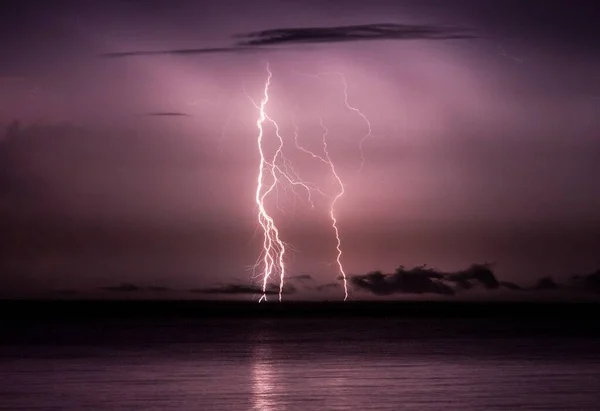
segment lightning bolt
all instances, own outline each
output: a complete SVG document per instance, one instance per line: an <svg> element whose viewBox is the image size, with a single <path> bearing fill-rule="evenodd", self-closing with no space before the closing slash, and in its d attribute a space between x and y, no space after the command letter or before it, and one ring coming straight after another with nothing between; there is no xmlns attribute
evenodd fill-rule
<svg viewBox="0 0 600 411"><path fill-rule="evenodd" d="M255 269L262 265L262 295L258 302L267 301L266 295L270 277L274 274L279 273L279 301L282 300L286 270L285 257L287 244L281 240L279 231L272 216L268 212L265 203L266 199L274 190L277 194L278 184L284 178L293 188L302 187L307 191L309 200L313 208L312 191L316 189L311 185L301 180L298 174L294 169L292 163L283 154L284 140L277 122L268 115L266 109L269 99L269 89L271 85L272 73L268 64L266 65L267 77L263 91L263 96L259 105L250 99L259 112L259 116L256 123L258 129L257 144L260 157L255 200L258 210L258 221L263 231L263 250L256 264ZM271 159L267 159L263 146L264 132L264 125L266 121L273 124L278 143L277 147ZM270 177L270 183L266 183L266 176Z"/></svg>
<svg viewBox="0 0 600 411"><path fill-rule="evenodd" d="M342 256L341 240L338 227L337 226L337 220L335 212L335 206L337 202L345 193L345 189L342 181L337 172L333 162L330 156L327 141L328 130L323 123L322 118L320 118L320 124L324 131L322 139L323 143L323 149L325 154L325 158L330 167L330 169L340 189L333 199L330 205L329 214L332 221L332 226L334 230L337 243L336 245L337 253L336 261L341 275L342 275L344 290L344 301L346 301L348 297L348 291L346 274L341 260Z"/></svg>
<svg viewBox="0 0 600 411"><path fill-rule="evenodd" d="M340 233L337 225L336 204L346 191L330 155L327 138L328 131L320 117L320 124L324 131L322 139L324 156L318 155L302 146L299 141L299 128L293 115L294 137L295 147L301 151L326 164L329 168L339 189L333 197L329 195L317 187L302 180L299 174L294 168L292 162L283 155L284 139L281 133L279 124L267 113L267 106L269 102L269 92L273 77L269 64L266 65L267 77L264 85L262 98L259 105L247 95L259 113L256 123L258 129L257 144L260 159L259 163L255 198L255 202L258 209L258 221L263 233L263 248L259 257L253 268L255 272L260 266L262 279L262 295L258 302L265 301L270 278L274 275L279 274L279 301L282 301L282 297L287 269L285 261L286 250L291 247L281 239L280 232L273 217L267 210L266 201L270 194L277 193L280 185L285 182L291 186L293 190L298 187L302 187L307 193L311 208L316 207L311 196L316 192L331 199L329 213L336 240L336 260L344 287L344 300L348 299L348 289L346 275L342 261L342 253ZM267 122L274 126L277 143L276 149L271 157L266 156L264 146L265 126Z"/></svg>
<svg viewBox="0 0 600 411"><path fill-rule="evenodd" d="M342 276L344 289L344 301L346 301L348 297L348 290L346 274L341 259L342 255L341 240L339 232L335 210L335 206L338 200L344 195L345 191L343 183L336 170L334 163L331 158L327 141L328 131L324 124L322 116L319 120L320 125L323 130L322 143L323 145L324 157L317 154L300 145L299 138L299 129L293 116L292 120L294 127L294 139L296 147L301 151L322 162L329 167L336 182L339 187L339 191L335 195L330 203L329 214L331 220L337 243L336 246L337 253L336 260L339 270L340 275Z"/></svg>
<svg viewBox="0 0 600 411"><path fill-rule="evenodd" d="M264 236L262 256L258 258L262 261L263 268L262 275L263 279L262 290L263 293L258 302L266 301L266 295L269 278L273 273L280 272L280 301L283 287L283 282L285 275L285 264L284 257L286 249L286 245L280 238L278 229L272 217L268 212L265 206L265 199L275 188L278 180L273 164L281 150L282 143L277 149L271 162L266 159L263 147L264 127L264 123L267 119L267 115L265 110L266 106L269 101L269 87L271 84L272 75L268 63L266 68L268 75L265 84L261 101L259 107L259 116L256 123L258 129L257 144L260 157L256 191L255 196L255 201L258 208L258 220L259 224L262 228ZM270 184L265 184L265 171L271 175L272 179Z"/></svg>
<svg viewBox="0 0 600 411"><path fill-rule="evenodd" d="M327 75L334 75L340 78L343 86L343 90L344 104L347 109L357 114L362 119L366 126L367 130L359 142L358 146L361 159L359 169L359 173L363 171L366 160L364 153L364 145L366 141L374 137L372 130L372 124L366 115L358 108L350 104L349 89L348 83L344 74L340 72L324 72L316 74L312 74L295 71L297 73L304 76L315 78L319 80L323 80L323 77Z"/></svg>
<svg viewBox="0 0 600 411"><path fill-rule="evenodd" d="M360 173L364 168L365 160L364 149L364 145L367 140L373 137L372 131L372 127L370 122L364 113L359 109L353 106L349 103L348 86L345 76L341 73L334 73L341 77L344 88L344 102L346 107L350 110L358 114L366 124L367 128L367 132L361 139L359 143L359 150L361 159L359 170Z"/></svg>

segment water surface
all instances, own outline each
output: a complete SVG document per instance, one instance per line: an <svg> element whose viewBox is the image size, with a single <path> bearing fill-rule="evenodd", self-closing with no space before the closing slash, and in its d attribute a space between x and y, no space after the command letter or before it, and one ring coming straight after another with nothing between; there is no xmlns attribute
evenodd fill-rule
<svg viewBox="0 0 600 411"><path fill-rule="evenodd" d="M597 410L600 406L600 339L561 330L560 325L532 323L515 324L507 321L356 319L211 320L146 322L140 320L78 324L15 325L5 327L0 343L0 410L104 410L108 411L163 410L258 410L263 411L364 410Z"/></svg>

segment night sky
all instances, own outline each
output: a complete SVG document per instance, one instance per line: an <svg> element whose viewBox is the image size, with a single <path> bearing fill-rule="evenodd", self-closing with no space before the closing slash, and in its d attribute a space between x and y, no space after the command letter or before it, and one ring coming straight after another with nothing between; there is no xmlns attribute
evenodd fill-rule
<svg viewBox="0 0 600 411"><path fill-rule="evenodd" d="M321 151L322 122L328 129L329 151L347 190L336 207L346 270L351 275L425 264L447 271L463 269L474 263L491 262L497 278L529 287L547 275L559 282L600 269L600 34L600 10L593 1L490 0L348 1L181 1L175 0L29 1L6 1L0 8L0 204L0 296L58 295L59 291L104 295L129 289L199 297L188 290L223 287L238 295L234 286L251 284L251 267L261 248L254 198L258 162L255 102L261 100L268 63L273 75L268 113L277 121L298 173L327 190L333 186L327 167L293 149L295 124L302 145ZM292 246L287 263L297 296L339 299L341 290L336 286L335 241L323 198L311 209L305 194L287 189L268 200L283 237ZM319 27L331 29L276 37L246 35L265 30ZM344 105L344 78L349 102L369 119L373 134L363 142L364 166L361 170L360 142L368 131L364 119ZM371 36L352 26L396 24L392 34ZM265 145L274 143L274 128L267 126ZM372 298L369 292L355 291L356 298Z"/></svg>

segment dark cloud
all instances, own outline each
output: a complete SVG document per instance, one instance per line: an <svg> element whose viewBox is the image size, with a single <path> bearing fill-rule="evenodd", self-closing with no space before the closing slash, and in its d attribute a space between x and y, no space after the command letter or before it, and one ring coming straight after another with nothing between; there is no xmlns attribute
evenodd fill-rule
<svg viewBox="0 0 600 411"><path fill-rule="evenodd" d="M142 288L133 284L127 283L123 283L117 286L109 286L102 287L100 288L104 291L113 292L136 292L142 290Z"/></svg>
<svg viewBox="0 0 600 411"><path fill-rule="evenodd" d="M442 278L446 278L451 281L456 283L463 288L469 289L479 284L483 285L486 289L496 289L500 287L500 284L491 270L489 264L485 264L483 265L474 265L463 271L444 276L441 273Z"/></svg>
<svg viewBox="0 0 600 411"><path fill-rule="evenodd" d="M535 290L552 290L560 288L560 287L552 278L548 277L544 277L544 278L539 279L537 283L532 289Z"/></svg>
<svg viewBox="0 0 600 411"><path fill-rule="evenodd" d="M194 293L207 294L233 295L242 294L263 294L262 288L257 285L229 284L210 288L193 289L189 291ZM277 295L279 292L279 287L274 285L269 287L268 287L264 294L269 295ZM283 294L292 294L296 292L295 286L289 285L284 285Z"/></svg>
<svg viewBox="0 0 600 411"><path fill-rule="evenodd" d="M315 289L318 291L324 291L332 289L336 289L340 288L340 284L338 283L327 283L317 286Z"/></svg>
<svg viewBox="0 0 600 411"><path fill-rule="evenodd" d="M465 29L439 26L397 24L387 23L344 26L289 28L283 28L259 31L235 35L234 38L241 39L231 47L179 49L156 51L146 51L114 52L101 55L110 58L146 55L179 55L202 54L240 53L278 50L261 46L291 45L382 40L438 40L473 39L478 37Z"/></svg>
<svg viewBox="0 0 600 411"><path fill-rule="evenodd" d="M190 114L179 112L149 112L151 113L147 113L147 115L152 116L190 116Z"/></svg>
<svg viewBox="0 0 600 411"><path fill-rule="evenodd" d="M596 293L600 293L600 269L588 275L581 275L572 277L570 282L563 284L556 283L551 277L541 277L533 287L523 287L512 282L504 281L498 281L492 270L492 264L473 264L469 268L455 272L445 272L421 266L408 270L401 266L392 274L387 274L377 271L362 275L350 277L351 284L359 289L368 291L376 295L409 294L430 294L453 295L459 292L480 288L484 288L489 290L504 289L515 291L523 290L532 292L537 291L567 289Z"/></svg>
<svg viewBox="0 0 600 411"><path fill-rule="evenodd" d="M81 294L76 290L73 290L68 289L64 290L57 290L53 292L55 295L60 297L77 296Z"/></svg>
<svg viewBox="0 0 600 411"><path fill-rule="evenodd" d="M106 53L102 55L103 57L112 58L137 56L148 55L178 55L201 54L210 54L233 53L242 53L249 52L266 51L262 48L233 46L232 47L212 48L203 48L181 49L168 50L150 51L113 52L111 53Z"/></svg>
<svg viewBox="0 0 600 411"><path fill-rule="evenodd" d="M522 290L523 288L517 284L507 281L500 281L500 286L508 289L513 291Z"/></svg>
<svg viewBox="0 0 600 411"><path fill-rule="evenodd" d="M424 25L389 24L372 24L345 26L319 27L291 28L276 29L253 32L235 36L247 39L236 43L240 46L256 46L290 44L348 42L372 40L435 40L468 39L476 37L464 29Z"/></svg>
<svg viewBox="0 0 600 411"><path fill-rule="evenodd" d="M148 291L157 292L165 292L170 291L172 290L168 287L160 286L149 286L151 287L146 287L147 292Z"/></svg>
<svg viewBox="0 0 600 411"><path fill-rule="evenodd" d="M363 275L351 277L351 283L357 288L369 291L374 294L382 296L400 293L419 294L429 293L433 294L452 295L456 292L453 289L442 281L438 272L421 267L417 267L407 271L403 267L399 267L394 274L385 274L380 271L376 271Z"/></svg>
<svg viewBox="0 0 600 411"><path fill-rule="evenodd" d="M365 275L351 277L351 283L357 288L369 291L376 295L389 295L398 293L454 295L459 290L468 290L480 286L489 289L496 289L501 286L491 269L491 264L475 264L464 270L449 273L430 268L425 265L408 270L401 265L393 274L385 274L379 271L372 272Z"/></svg>
<svg viewBox="0 0 600 411"><path fill-rule="evenodd" d="M144 287L129 283L123 283L117 286L111 286L101 287L102 290L110 292L134 292L143 291L160 292L164 292L171 291L171 289L167 287L161 286L154 286Z"/></svg>

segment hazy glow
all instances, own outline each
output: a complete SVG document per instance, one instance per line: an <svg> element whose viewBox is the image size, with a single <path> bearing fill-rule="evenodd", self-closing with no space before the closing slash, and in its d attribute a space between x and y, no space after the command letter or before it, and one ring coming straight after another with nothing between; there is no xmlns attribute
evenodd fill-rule
<svg viewBox="0 0 600 411"><path fill-rule="evenodd" d="M561 277L598 268L600 182L599 141L600 49L596 45L597 19L579 6L545 4L538 0L523 3L461 0L392 2L384 0L295 1L263 0L248 8L243 1L113 2L100 5L61 2L0 12L4 63L0 69L0 122L4 132L14 119L22 124L14 139L0 133L0 238L0 293L19 295L19 289L74 289L92 293L113 283L152 284L182 290L184 299L198 297L191 289L248 282L247 265L256 263L257 280L252 289L289 298L342 299L342 277L423 264L451 271L482 261L496 261L498 277L522 284L533 283L539 274ZM387 23L471 28L482 37L474 40L346 42L281 46L269 53L175 54L113 59L99 57L105 53L135 50L170 50L225 46L236 41L235 34L278 28ZM272 73L265 97L265 59ZM248 293L234 293L217 298L249 298ZM327 161L319 118L326 129ZM183 115L157 116L148 113L178 113ZM353 300L362 297L350 287ZM244 91L257 102L251 105Z"/></svg>

